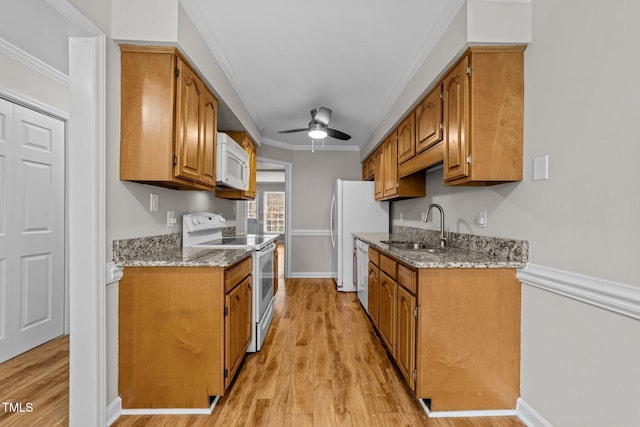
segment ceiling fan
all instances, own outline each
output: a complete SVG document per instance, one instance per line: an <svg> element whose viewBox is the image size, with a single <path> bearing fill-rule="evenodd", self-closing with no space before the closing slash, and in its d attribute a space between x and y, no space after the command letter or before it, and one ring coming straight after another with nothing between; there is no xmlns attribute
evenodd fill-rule
<svg viewBox="0 0 640 427"><path fill-rule="evenodd" d="M352 137L346 133L327 127L331 118L332 110L325 107L320 107L311 110L311 120L309 123L307 128L294 129L279 131L280 134L303 132L307 132L310 137L315 140L318 139L323 139L328 136L334 138L345 141L350 139Z"/></svg>

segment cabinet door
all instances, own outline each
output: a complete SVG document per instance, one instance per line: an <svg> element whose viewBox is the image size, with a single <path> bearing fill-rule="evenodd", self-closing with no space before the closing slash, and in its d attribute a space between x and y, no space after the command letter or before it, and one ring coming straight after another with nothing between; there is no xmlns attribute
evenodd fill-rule
<svg viewBox="0 0 640 427"><path fill-rule="evenodd" d="M468 176L469 134L469 79L467 73L468 57L464 57L460 62L450 73L444 81L444 181L461 177Z"/></svg>
<svg viewBox="0 0 640 427"><path fill-rule="evenodd" d="M411 389L415 391L415 383L413 378L413 374L415 367L416 319L414 315L414 311L416 307L416 300L414 296L402 286L398 286L397 290L398 294L397 303L397 343L395 356L397 364Z"/></svg>
<svg viewBox="0 0 640 427"><path fill-rule="evenodd" d="M375 155L374 170L374 195L376 200L381 200L384 196L384 148L385 147L381 146L376 149Z"/></svg>
<svg viewBox="0 0 640 427"><path fill-rule="evenodd" d="M202 174L200 178L201 182L215 187L215 155L217 124L217 101L210 91L205 89L202 124L202 164L201 168Z"/></svg>
<svg viewBox="0 0 640 427"><path fill-rule="evenodd" d="M384 198L395 196L398 191L398 169L397 146L397 135L395 131L387 139L384 144L384 153L383 157L384 161L384 181L383 194Z"/></svg>
<svg viewBox="0 0 640 427"><path fill-rule="evenodd" d="M176 94L176 131L174 159L175 175L178 177L195 181L200 181L202 160L201 161L202 143L201 126L204 91L203 84L195 73L185 63L178 59L177 66L179 76Z"/></svg>
<svg viewBox="0 0 640 427"><path fill-rule="evenodd" d="M398 162L399 164L414 157L416 153L415 121L415 115L412 113L401 123L397 130L397 138Z"/></svg>
<svg viewBox="0 0 640 427"><path fill-rule="evenodd" d="M369 260L368 267L368 304L369 316L372 322L376 328L378 327L379 299L379 270L377 266L370 261Z"/></svg>
<svg viewBox="0 0 640 427"><path fill-rule="evenodd" d="M225 384L226 388L231 381L243 358L251 339L251 276L248 276L237 286L226 295L225 306L225 367L226 371Z"/></svg>
<svg viewBox="0 0 640 427"><path fill-rule="evenodd" d="M394 354L396 319L396 299L397 283L384 272L380 270L379 274L380 282L378 300L379 306L378 329L380 334L391 353Z"/></svg>
<svg viewBox="0 0 640 427"><path fill-rule="evenodd" d="M417 108L415 113L416 117L416 152L421 152L442 140L443 134L442 90L439 84L436 89L431 92Z"/></svg>

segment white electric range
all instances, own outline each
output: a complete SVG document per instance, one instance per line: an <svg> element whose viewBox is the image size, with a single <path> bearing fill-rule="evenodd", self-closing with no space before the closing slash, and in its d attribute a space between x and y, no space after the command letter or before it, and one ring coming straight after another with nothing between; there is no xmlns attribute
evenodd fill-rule
<svg viewBox="0 0 640 427"><path fill-rule="evenodd" d="M252 313L255 326L252 330L252 339L247 351L252 352L259 351L270 326L274 313L273 303L274 297L274 252L276 248L275 241L278 235L260 235L252 234L223 237L222 231L225 226L225 219L217 214L203 212L183 214L183 247L191 247L229 249L254 249L252 254L253 268L252 272L253 280L253 308Z"/></svg>

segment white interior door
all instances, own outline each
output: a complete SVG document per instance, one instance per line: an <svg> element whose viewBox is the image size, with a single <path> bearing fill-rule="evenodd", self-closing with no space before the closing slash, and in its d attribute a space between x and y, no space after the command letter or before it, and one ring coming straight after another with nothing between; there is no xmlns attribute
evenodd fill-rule
<svg viewBox="0 0 640 427"><path fill-rule="evenodd" d="M65 127L62 121L0 99L0 362L4 361L63 334L64 310L64 205L64 177Z"/></svg>

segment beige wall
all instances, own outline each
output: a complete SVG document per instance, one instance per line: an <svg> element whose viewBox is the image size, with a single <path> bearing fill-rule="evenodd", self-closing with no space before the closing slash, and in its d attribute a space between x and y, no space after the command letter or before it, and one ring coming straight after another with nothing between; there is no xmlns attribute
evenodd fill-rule
<svg viewBox="0 0 640 427"><path fill-rule="evenodd" d="M0 92L10 92L8 96L14 95L24 99L32 100L35 103L42 104L59 111L62 114L67 115L69 108L69 90L68 86L53 80L1 52L0 54Z"/></svg>
<svg viewBox="0 0 640 427"><path fill-rule="evenodd" d="M533 40L525 52L525 127L524 178L522 182L483 188L450 188L442 184L442 169L427 175L427 197L392 203L393 224L399 224L401 213L405 224L415 225L429 203L436 202L444 207L448 231L527 239L530 243L530 261L535 264L614 282L640 287L640 276L635 268L640 232L635 225L640 205L640 170L635 164L640 156L640 144L636 128L640 114L640 86L620 76L622 71L638 69L640 62L636 54L640 30L634 18L640 14L640 2L624 1L615 7L603 2L536 0L533 5ZM523 286L522 325L522 398L555 427L640 426L640 321L527 286ZM532 182L532 162L535 157L548 154L550 158L550 180ZM478 228L474 220L479 210L488 211L488 228ZM398 105L410 105L420 94L416 90L404 94ZM451 55L458 52L457 44L447 43L454 38L445 36L442 42ZM437 216L426 228L437 228ZM387 119L386 124L393 124L396 113ZM443 54L442 65L449 55Z"/></svg>

